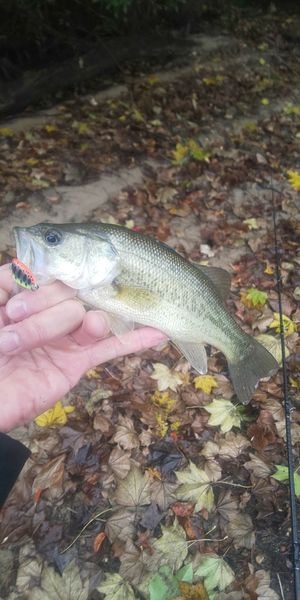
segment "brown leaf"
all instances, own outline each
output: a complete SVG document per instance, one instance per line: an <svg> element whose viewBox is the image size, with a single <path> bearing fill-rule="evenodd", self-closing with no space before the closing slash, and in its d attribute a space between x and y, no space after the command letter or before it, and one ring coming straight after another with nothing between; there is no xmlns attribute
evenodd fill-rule
<svg viewBox="0 0 300 600"><path fill-rule="evenodd" d="M133 422L130 418L126 416L124 417L120 415L119 418L119 424L113 437L112 442L118 443L120 447L124 449L131 449L135 448L139 446L139 440L137 435L135 431Z"/></svg>
<svg viewBox="0 0 300 600"><path fill-rule="evenodd" d="M219 446L219 450L220 456L224 459L233 458L237 458L250 444L249 440L241 434L235 434L231 431L226 433L224 437L220 439Z"/></svg>
<svg viewBox="0 0 300 600"><path fill-rule="evenodd" d="M35 478L32 487L34 493L41 490L48 490L48 494L51 499L55 499L61 496L63 492L63 484L66 454L63 454L53 459L41 467L38 474Z"/></svg>
<svg viewBox="0 0 300 600"><path fill-rule="evenodd" d="M178 585L180 591L182 595L181 598L183 600L209 600L208 594L203 584L201 583L192 584L184 582L179 582Z"/></svg>
<svg viewBox="0 0 300 600"><path fill-rule="evenodd" d="M236 513L230 521L227 526L228 535L233 538L235 548L242 548L244 547L250 549L252 548L255 542L255 534L253 529L253 525L251 517L245 513Z"/></svg>
<svg viewBox="0 0 300 600"><path fill-rule="evenodd" d="M194 512L194 503L190 502L185 502L177 501L171 505L171 509L175 514L176 515L182 517L191 516Z"/></svg>
<svg viewBox="0 0 300 600"><path fill-rule="evenodd" d="M264 479L269 476L271 472L271 468L257 456L253 454L249 454L251 460L245 463L244 462L244 467L248 470L252 472L256 477L260 478L264 478Z"/></svg>
<svg viewBox="0 0 300 600"><path fill-rule="evenodd" d="M104 532L100 532L95 538L93 544L93 549L95 553L97 553L101 547L106 537L106 533Z"/></svg>
<svg viewBox="0 0 300 600"><path fill-rule="evenodd" d="M130 469L130 454L125 452L119 448L114 448L111 453L109 458L108 463L112 470L118 478L123 479L126 477Z"/></svg>

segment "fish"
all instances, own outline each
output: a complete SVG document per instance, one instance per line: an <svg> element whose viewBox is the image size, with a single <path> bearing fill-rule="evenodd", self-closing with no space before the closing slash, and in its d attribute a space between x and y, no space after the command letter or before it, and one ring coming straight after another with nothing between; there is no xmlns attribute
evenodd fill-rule
<svg viewBox="0 0 300 600"><path fill-rule="evenodd" d="M55 224L43 223L24 228L15 226L14 231L18 258L28 265L41 285L58 280L77 290L77 298L88 307L105 310L110 314L111 332L119 336L137 325L152 326L164 332L199 374L207 373L207 356L205 345L211 345L223 353L227 359L229 372L237 398L243 405L250 402L260 379L274 373L278 367L277 361L254 337L244 332L224 305L230 291L230 274L224 269L196 264L186 259L169 246L155 239L120 225L100 223Z"/></svg>

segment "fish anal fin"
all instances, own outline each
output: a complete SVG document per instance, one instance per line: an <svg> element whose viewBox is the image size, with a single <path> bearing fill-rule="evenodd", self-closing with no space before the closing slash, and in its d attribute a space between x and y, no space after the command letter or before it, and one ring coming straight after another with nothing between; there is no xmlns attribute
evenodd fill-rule
<svg viewBox="0 0 300 600"><path fill-rule="evenodd" d="M196 267L206 276L210 279L214 286L220 298L224 301L228 298L230 291L231 280L231 276L229 272L222 268L202 265L197 264Z"/></svg>
<svg viewBox="0 0 300 600"><path fill-rule="evenodd" d="M203 344L199 343L194 343L176 339L172 340L179 350L185 357L191 365L198 373L203 374L207 374L207 356L205 348Z"/></svg>

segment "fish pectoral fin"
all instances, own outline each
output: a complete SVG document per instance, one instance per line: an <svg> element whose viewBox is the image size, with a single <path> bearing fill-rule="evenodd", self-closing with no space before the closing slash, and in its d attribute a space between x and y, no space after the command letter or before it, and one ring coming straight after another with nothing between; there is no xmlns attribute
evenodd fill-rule
<svg viewBox="0 0 300 600"><path fill-rule="evenodd" d="M125 319L115 314L109 313L108 312L109 317L110 327L111 332L118 338L127 333L128 333L134 329L134 324L133 320Z"/></svg>
<svg viewBox="0 0 300 600"><path fill-rule="evenodd" d="M125 286L117 283L114 287L115 287L116 294L115 298L124 304L132 308L141 309L147 308L149 306L153 307L154 305L158 304L159 300L155 293L151 291L141 287L137 287Z"/></svg>
<svg viewBox="0 0 300 600"><path fill-rule="evenodd" d="M172 340L179 350L185 357L194 369L201 374L207 374L207 357L206 350L203 344L197 343L188 342L175 339L177 340Z"/></svg>
<svg viewBox="0 0 300 600"><path fill-rule="evenodd" d="M210 279L216 289L217 292L221 299L224 301L229 297L231 281L231 276L229 272L222 268L209 266L201 265L196 264L195 266L205 275Z"/></svg>

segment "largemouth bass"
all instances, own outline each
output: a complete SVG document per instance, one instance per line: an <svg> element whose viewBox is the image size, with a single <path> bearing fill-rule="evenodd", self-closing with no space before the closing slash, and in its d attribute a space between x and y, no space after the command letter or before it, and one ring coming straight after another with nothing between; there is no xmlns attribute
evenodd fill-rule
<svg viewBox="0 0 300 600"><path fill-rule="evenodd" d="M18 258L32 270L39 283L43 284L57 279L78 290L77 295L80 300L91 307L105 310L111 314L111 330L118 335L133 327L134 323L155 327L166 333L196 370L203 374L207 372L207 358L204 344L210 344L223 352L227 359L232 382L238 399L244 404L249 403L260 378L265 377L278 367L276 360L263 346L241 329L225 307L224 302L229 293L230 283L229 273L223 269L196 265L190 262L166 245L156 240L118 225L102 224L71 224L55 225L43 223L26 228L15 227L14 231Z"/></svg>

